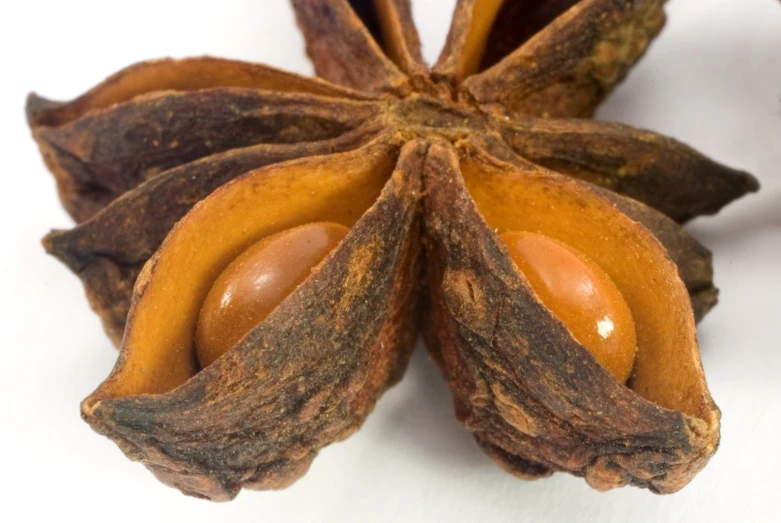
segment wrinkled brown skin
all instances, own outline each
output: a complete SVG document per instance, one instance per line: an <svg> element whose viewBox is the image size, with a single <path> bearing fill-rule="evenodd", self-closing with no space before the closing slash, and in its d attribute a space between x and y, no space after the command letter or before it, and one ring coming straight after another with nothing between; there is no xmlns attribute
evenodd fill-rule
<svg viewBox="0 0 781 523"><path fill-rule="evenodd" d="M378 45L355 12L347 1L332 2L301 0L292 0L299 26L304 34L306 42L306 50L314 65L318 76L334 83L372 93L392 93L402 95L409 92L408 79L382 52Z"/></svg>
<svg viewBox="0 0 781 523"><path fill-rule="evenodd" d="M577 4L579 0L546 0L542 2L538 0L516 0L509 2L503 2L489 37L489 43L481 62L481 68L486 69L496 64L572 6Z"/></svg>
<svg viewBox="0 0 781 523"><path fill-rule="evenodd" d="M406 145L396 171L375 205L363 216L329 259L258 327L225 356L170 393L103 400L100 388L83 402L82 415L93 428L115 440L130 458L142 460L163 482L192 495L223 501L232 498L241 487L270 489L285 487L304 474L321 446L346 438L359 427L384 389L401 379L417 335L416 289L420 271L420 172L427 143L416 142ZM142 278L154 278L154 258ZM116 368L124 364L121 355ZM240 390L240 402L234 395Z"/></svg>
<svg viewBox="0 0 781 523"><path fill-rule="evenodd" d="M66 195L87 193L92 196L86 200L65 198L63 204L81 222L112 200L143 182L179 165L234 149L260 144L294 144L332 139L356 127L373 115L374 107L370 103L316 97L308 94L267 92L236 88L217 88L186 93L172 92L149 94L108 110L91 112L77 120L55 127L36 128L35 134L47 164L60 183Z"/></svg>
<svg viewBox="0 0 781 523"><path fill-rule="evenodd" d="M484 74L478 74L464 81L463 89L483 108L508 116L528 115L550 117L588 117L645 51L649 40L656 36L664 24L663 0L605 0L601 1L582 1L547 26L530 40Z"/></svg>
<svg viewBox="0 0 781 523"><path fill-rule="evenodd" d="M132 189L80 225L70 230L51 232L44 240L45 250L64 262L84 283L90 304L102 319L104 328L116 346L120 344L131 302L133 286L143 266L159 247L176 222L184 216L195 204L229 181L251 170L271 164L302 157L328 154L355 148L373 137L375 130L365 126L334 139L301 144L262 144L228 151L179 166Z"/></svg>
<svg viewBox="0 0 781 523"><path fill-rule="evenodd" d="M718 445L718 410L713 407L712 418L704 421L659 407L643 399L611 377L607 371L596 363L524 286L498 238L480 216L464 186L458 167L458 153L449 142L438 142L429 147L423 179L427 190L424 207L430 298L424 316L424 337L433 357L443 371L453 393L458 420L471 430L483 449L512 474L527 478L541 477L560 469L586 478L592 487L602 490L630 484L661 493L676 491L703 467ZM575 369L574 377L567 369Z"/></svg>
<svg viewBox="0 0 781 523"><path fill-rule="evenodd" d="M564 119L544 120L523 119L506 126L502 132L506 141L520 156L553 170L592 182L651 206L677 221L682 222L699 215L714 214L736 197L758 190L758 181L745 173L720 165L681 143L658 134L615 123Z"/></svg>
<svg viewBox="0 0 781 523"><path fill-rule="evenodd" d="M469 143L504 162L526 168L557 170L595 185L592 190L653 233L667 250L691 296L694 316L701 318L716 302L710 254L675 222L710 213L758 187L752 176L717 164L678 142L647 132L587 119L640 57L664 24L663 0L506 1L476 74L461 79L457 69L476 1L459 0L443 54L430 71L424 66L408 0L293 0L293 6L319 79L309 79L263 66L209 57L148 62L125 69L70 103L55 103L31 94L27 117L66 207L80 226L48 235L44 246L78 274L111 339L119 345L133 304L155 276L156 253L178 220L217 188L249 172L306 157L328 162L332 153L353 150L375 139L404 146L397 168L376 204L358 221L332 258L233 350L181 386L163 394L108 398L101 387L82 403L82 416L95 430L112 438L131 459L142 461L162 481L192 496L229 500L242 488L283 488L304 474L320 448L358 429L382 391L401 378L422 317L427 347L452 388L458 419L473 432L482 449L510 473L529 478L567 470L600 489L632 484L664 493L681 489L714 453L718 440L718 411L714 404L706 421L657 407L611 379L539 304L530 298L462 185L453 144ZM460 273L490 301L504 304L499 322L489 325L479 318L486 305L464 297ZM428 275L424 314L418 307L423 244ZM533 436L518 430L520 418L537 428ZM568 398L551 409L549 397ZM568 365L576 369L574 378L562 374ZM127 360L122 349L115 371Z"/></svg>

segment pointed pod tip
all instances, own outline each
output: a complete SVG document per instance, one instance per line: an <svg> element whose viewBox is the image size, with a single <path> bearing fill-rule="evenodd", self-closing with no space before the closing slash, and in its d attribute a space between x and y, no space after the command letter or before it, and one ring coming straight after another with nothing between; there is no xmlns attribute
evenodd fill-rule
<svg viewBox="0 0 781 523"><path fill-rule="evenodd" d="M92 417L100 406L101 405L101 401L91 396L83 401L81 405L81 411L83 416L88 417Z"/></svg>
<svg viewBox="0 0 781 523"><path fill-rule="evenodd" d="M760 188L760 183L758 179L749 172L713 162L717 168L706 170L705 176L716 179L721 178L727 184L733 188L734 194L733 200L743 196L749 193L757 192Z"/></svg>
<svg viewBox="0 0 781 523"><path fill-rule="evenodd" d="M99 420L105 418L105 409L101 408L103 404L101 399L99 398L93 393L82 401L80 407L80 411L82 419L94 428L100 423Z"/></svg>
<svg viewBox="0 0 781 523"><path fill-rule="evenodd" d="M34 92L30 92L27 97L25 109L28 123L32 128L41 125L46 125L45 118L45 113L61 105L61 103L44 98Z"/></svg>
<svg viewBox="0 0 781 523"><path fill-rule="evenodd" d="M761 184L757 178L751 174L747 172L741 172L748 193L752 193L756 192L761 188Z"/></svg>
<svg viewBox="0 0 781 523"><path fill-rule="evenodd" d="M41 244L48 255L55 255L56 246L55 246L58 236L63 232L59 230L52 230L44 236L41 240Z"/></svg>
<svg viewBox="0 0 781 523"><path fill-rule="evenodd" d="M56 257L62 259L66 252L68 251L67 240L70 231L59 229L53 229L41 239L41 243L47 253Z"/></svg>
<svg viewBox="0 0 781 523"><path fill-rule="evenodd" d="M72 231L54 229L41 239L41 243L47 254L55 257L71 269L76 274L80 273L90 260L89 255L77 249L73 244Z"/></svg>
<svg viewBox="0 0 781 523"><path fill-rule="evenodd" d="M116 427L118 423L117 417L119 413L114 398L105 396L105 382L94 391L81 402L80 407L81 418L91 427L98 432L104 434L109 430Z"/></svg>

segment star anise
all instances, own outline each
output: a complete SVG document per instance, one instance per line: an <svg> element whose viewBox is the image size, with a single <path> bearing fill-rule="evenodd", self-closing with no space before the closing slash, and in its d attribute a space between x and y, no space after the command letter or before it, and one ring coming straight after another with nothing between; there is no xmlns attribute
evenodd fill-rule
<svg viewBox="0 0 781 523"><path fill-rule="evenodd" d="M719 443L719 412L708 394L698 355L695 322L716 303L709 253L676 223L711 212L758 187L752 176L721 166L677 141L627 126L588 119L639 58L664 24L663 0L459 0L442 55L431 70L423 62L408 0L294 0L293 5L319 79L305 78L260 65L210 58L145 62L122 71L72 102L54 103L32 95L28 105L29 120L65 206L79 226L49 234L44 245L83 280L89 300L122 353L111 376L81 405L84 419L168 484L192 495L229 500L243 487L280 488L303 475L320 448L357 430L384 390L402 376L421 321L427 347L452 388L457 416L485 451L504 468L520 477L537 477L564 470L580 476L600 490L632 483L661 493L679 490L703 467ZM300 285L211 366L197 359L193 346L199 311L216 278L249 246L314 222L331 222L350 231ZM601 270L631 310L637 352L627 384L613 376L577 339L571 324L554 314L499 234L529 231L569 257ZM599 333L606 338L615 326L602 321Z"/></svg>

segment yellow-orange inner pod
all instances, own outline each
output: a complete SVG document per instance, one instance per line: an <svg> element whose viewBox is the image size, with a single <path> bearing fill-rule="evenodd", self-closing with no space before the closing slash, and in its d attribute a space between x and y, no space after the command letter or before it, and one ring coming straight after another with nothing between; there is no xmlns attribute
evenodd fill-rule
<svg viewBox="0 0 781 523"><path fill-rule="evenodd" d="M546 308L567 327L573 337L593 354L597 361L624 384L631 374L636 352L636 334L631 312L619 290L607 274L598 265L581 253L541 234L521 231L504 233L499 236L507 247L512 259Z"/></svg>
<svg viewBox="0 0 781 523"><path fill-rule="evenodd" d="M335 154L326 159L315 157L271 166L253 171L224 185L198 204L174 227L157 253L145 266L136 283L137 298L130 312L119 361L111 376L96 393L99 397L110 398L137 394L166 392L187 381L197 371L194 339L200 310L213 284L228 265L249 247L263 238L304 224L323 221L351 227L377 199L393 170L398 153L396 146L376 142L348 153Z"/></svg>
<svg viewBox="0 0 781 523"><path fill-rule="evenodd" d="M225 87L264 89L288 92L308 93L318 95L338 95L342 93L342 89L317 80L303 79L290 73L250 63L205 57L176 60L164 59L137 64L115 74L104 83L83 95L54 116L52 121L47 121L45 125L59 125L82 116L91 110L107 108L115 104L126 102L134 97L150 93L168 91L187 91Z"/></svg>
<svg viewBox="0 0 781 523"><path fill-rule="evenodd" d="M621 293L630 309L634 321L637 340L637 353L630 388L639 395L661 406L705 419L713 418L714 407L705 383L698 351L695 326L689 295L665 249L651 233L579 182L546 171L529 169L523 170L491 160L479 154L468 154L462 159L461 168L466 186L487 224L501 234L508 231L538 231L583 253L605 271Z"/></svg>
<svg viewBox="0 0 781 523"><path fill-rule="evenodd" d="M307 224L264 238L247 249L226 268L213 285L201 309L195 340L198 358L202 367L206 367L239 341L279 305L344 238L350 230L340 224L324 222Z"/></svg>

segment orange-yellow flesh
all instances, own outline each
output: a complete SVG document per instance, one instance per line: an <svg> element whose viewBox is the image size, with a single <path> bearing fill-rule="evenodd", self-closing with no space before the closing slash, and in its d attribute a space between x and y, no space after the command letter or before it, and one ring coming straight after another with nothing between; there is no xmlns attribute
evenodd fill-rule
<svg viewBox="0 0 781 523"><path fill-rule="evenodd" d="M334 223L312 223L277 233L259 241L247 249L228 266L216 280L201 308L195 339L198 359L202 367L206 367L232 347L268 315L297 287L310 275L312 271L344 238L349 230L342 225Z"/></svg>
<svg viewBox="0 0 781 523"><path fill-rule="evenodd" d="M697 346L695 325L688 294L664 248L646 229L597 196L581 183L549 172L537 171L522 172L503 164L495 164L482 158L470 156L462 160L461 166L466 185L478 208L490 227L501 233L509 231L534 231L561 242L582 253L603 269L615 284L628 305L634 320L638 346L631 387L637 394L661 406L709 420L713 406L704 381Z"/></svg>
<svg viewBox="0 0 781 523"><path fill-rule="evenodd" d="M98 393L105 398L168 391L185 382L195 373L194 335L200 309L212 285L229 264L250 246L262 238L307 223L326 221L351 227L376 200L393 170L397 154L397 148L378 144L371 144L352 152L305 159L255 170L225 185L194 207L171 231L155 257L144 268L136 285L136 292L142 292L131 310L123 344L120 363Z"/></svg>
<svg viewBox="0 0 781 523"><path fill-rule="evenodd" d="M636 341L634 323L629 308L620 292L608 275L597 265L582 254L561 243L540 234L522 231L503 233L500 237L505 244L513 261L528 281L537 296L550 312L564 324L576 340L590 351L598 362L623 384L631 374L636 352Z"/></svg>
<svg viewBox="0 0 781 523"><path fill-rule="evenodd" d="M55 125L74 119L91 110L106 108L118 103L126 102L137 96L151 92L168 90L187 91L223 87L238 87L329 95L335 95L336 88L318 82L264 66L236 61L210 58L191 58L180 60L163 60L141 63L123 70L70 104L68 110Z"/></svg>
<svg viewBox="0 0 781 523"><path fill-rule="evenodd" d="M503 0L476 0L472 12L472 19L462 48L458 65L457 80L462 80L478 72L486 47L490 33L499 10L503 4Z"/></svg>

